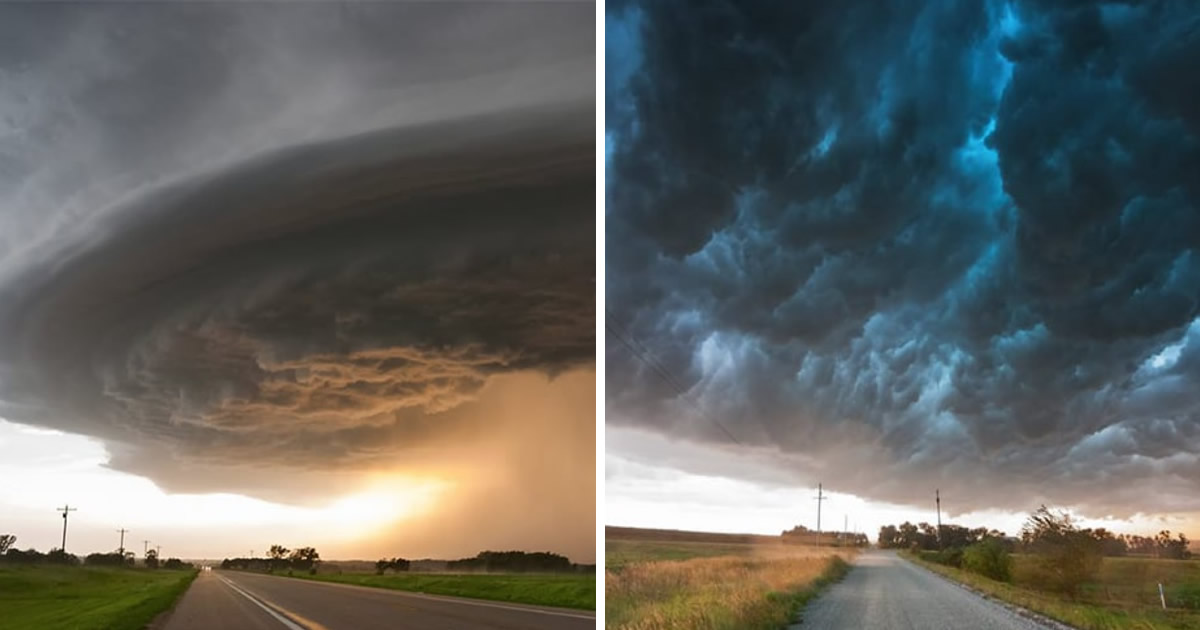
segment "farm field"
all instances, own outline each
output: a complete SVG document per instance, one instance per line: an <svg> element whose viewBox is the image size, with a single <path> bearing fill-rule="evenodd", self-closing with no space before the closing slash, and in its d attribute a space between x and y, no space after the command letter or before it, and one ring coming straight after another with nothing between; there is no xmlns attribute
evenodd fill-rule
<svg viewBox="0 0 1200 630"><path fill-rule="evenodd" d="M568 574L436 574L406 573L379 575L363 573L319 574L313 575L297 574L291 577L320 581L333 582L430 594L589 610L595 610L596 577L594 573Z"/></svg>
<svg viewBox="0 0 1200 630"><path fill-rule="evenodd" d="M29 565L0 565L0 628L35 628L46 630L140 630L157 615L168 608L186 589L196 575L195 571L182 571Z"/></svg>
<svg viewBox="0 0 1200 630"><path fill-rule="evenodd" d="M1031 578L1032 556L1013 554L1013 582L1009 584L998 582L970 572L925 561L908 554L902 555L933 571L965 584L994 597L1023 607L1085 630L1200 630L1200 561L1126 557L1105 557L1097 581L1084 585L1076 599L1039 589ZM1163 611L1158 590L1161 581L1168 608Z"/></svg>
<svg viewBox="0 0 1200 630"><path fill-rule="evenodd" d="M714 535L690 532L662 532L656 540L653 530L640 530L627 538L609 528L606 538L606 627L645 630L692 629L751 629L776 630L794 619L797 611L825 585L839 579L849 569L845 561L853 556L853 551L785 544L777 537Z"/></svg>

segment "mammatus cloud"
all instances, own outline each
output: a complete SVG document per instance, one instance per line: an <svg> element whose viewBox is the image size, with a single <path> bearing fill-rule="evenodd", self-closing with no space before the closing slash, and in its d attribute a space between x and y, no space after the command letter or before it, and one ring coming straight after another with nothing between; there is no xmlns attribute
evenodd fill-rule
<svg viewBox="0 0 1200 630"><path fill-rule="evenodd" d="M276 500L326 490L291 486L285 473L221 475L249 462L263 469L404 469L438 473L466 466L467 454L521 426L493 421L477 399L494 378L535 379L525 390L561 396L554 379L566 373L591 373L594 357L594 9L585 5L242 5L236 3L147 7L50 5L1 8L0 208L0 417L105 439L115 468L142 473L169 488L250 492ZM540 420L595 427L593 416L573 413ZM505 490L511 496L538 495L525 477ZM594 445L590 430L560 432L562 439Z"/></svg>
<svg viewBox="0 0 1200 630"><path fill-rule="evenodd" d="M1040 500L1072 505L1093 515L1200 508L1200 406L1188 387L1200 374L1200 183L1200 117L1193 107L1200 85L1183 67L1200 59L1196 12L1177 2L1057 3L771 3L742 8L718 1L688 12L669 2L610 4L608 26L606 293L619 332L645 345L686 391L680 395L613 338L607 344L608 421L736 449L697 406L722 422L746 450L772 451L803 481L840 480L840 490L887 502L921 502L934 483L966 501L959 509L1026 509Z"/></svg>

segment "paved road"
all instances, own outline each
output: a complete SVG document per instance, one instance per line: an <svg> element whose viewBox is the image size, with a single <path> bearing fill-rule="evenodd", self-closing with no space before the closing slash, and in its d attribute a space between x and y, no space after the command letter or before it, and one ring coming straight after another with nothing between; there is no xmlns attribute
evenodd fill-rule
<svg viewBox="0 0 1200 630"><path fill-rule="evenodd" d="M900 558L894 552L870 551L861 555L847 577L811 603L804 613L802 624L793 625L792 629L815 630L1042 630L1046 627L972 593Z"/></svg>
<svg viewBox="0 0 1200 630"><path fill-rule="evenodd" d="M595 628L595 617L589 612L445 597L236 572L202 572L159 628L165 630L358 630L577 630Z"/></svg>

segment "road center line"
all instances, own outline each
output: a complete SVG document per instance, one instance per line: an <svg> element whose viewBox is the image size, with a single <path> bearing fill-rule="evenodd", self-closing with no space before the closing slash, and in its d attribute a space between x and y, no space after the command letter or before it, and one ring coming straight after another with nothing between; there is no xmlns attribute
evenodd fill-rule
<svg viewBox="0 0 1200 630"><path fill-rule="evenodd" d="M248 593L226 578L218 575L217 577L236 592L240 594L261 608L281 623L290 630L308 630L278 613L254 596Z"/></svg>

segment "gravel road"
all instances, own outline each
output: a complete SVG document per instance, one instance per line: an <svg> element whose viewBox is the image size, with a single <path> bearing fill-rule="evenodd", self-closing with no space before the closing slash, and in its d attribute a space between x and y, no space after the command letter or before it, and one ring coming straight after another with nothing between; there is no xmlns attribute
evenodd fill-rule
<svg viewBox="0 0 1200 630"><path fill-rule="evenodd" d="M892 551L870 551L861 555L847 576L811 603L804 612L802 623L789 626L790 630L1047 630L1050 627L1021 616L1003 606L974 594L900 558Z"/></svg>

